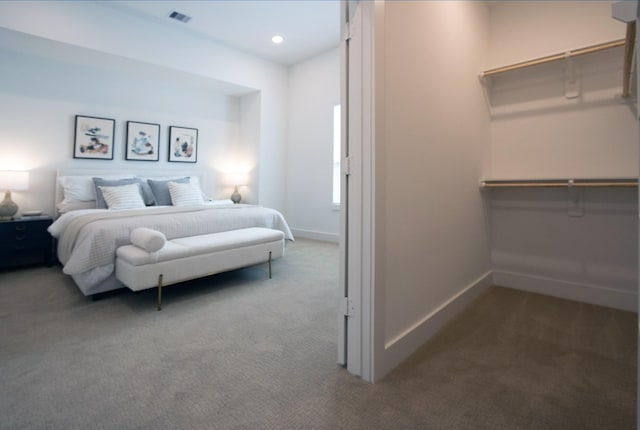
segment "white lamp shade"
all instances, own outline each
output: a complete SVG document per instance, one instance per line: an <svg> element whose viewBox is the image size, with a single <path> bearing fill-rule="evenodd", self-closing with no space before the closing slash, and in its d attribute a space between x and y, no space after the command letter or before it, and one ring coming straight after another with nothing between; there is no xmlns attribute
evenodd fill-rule
<svg viewBox="0 0 640 430"><path fill-rule="evenodd" d="M25 171L0 171L0 189L3 190L18 191L27 190L29 183L29 173Z"/></svg>
<svg viewBox="0 0 640 430"><path fill-rule="evenodd" d="M225 174L224 181L229 185L237 186L246 185L248 182L248 174L244 172L230 172Z"/></svg>

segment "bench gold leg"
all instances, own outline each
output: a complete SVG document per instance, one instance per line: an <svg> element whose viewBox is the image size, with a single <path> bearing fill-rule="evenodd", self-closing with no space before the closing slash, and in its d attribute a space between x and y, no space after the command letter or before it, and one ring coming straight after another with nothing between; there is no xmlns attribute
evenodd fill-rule
<svg viewBox="0 0 640 430"><path fill-rule="evenodd" d="M157 310L159 311L162 309L161 304L162 288L162 284L163 276L164 275L160 274L158 280L158 285Z"/></svg>
<svg viewBox="0 0 640 430"><path fill-rule="evenodd" d="M269 251L269 257L268 261L269 269L269 279L272 279L272 267L271 263L272 259L272 251Z"/></svg>

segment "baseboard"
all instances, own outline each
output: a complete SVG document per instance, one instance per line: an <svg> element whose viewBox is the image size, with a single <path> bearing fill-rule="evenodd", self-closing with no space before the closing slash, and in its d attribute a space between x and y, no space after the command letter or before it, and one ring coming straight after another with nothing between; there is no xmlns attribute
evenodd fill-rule
<svg viewBox="0 0 640 430"><path fill-rule="evenodd" d="M525 274L500 271L494 271L494 283L500 286L567 299L628 311L638 312L638 296L636 292L631 292L618 290L596 285L585 284L554 279Z"/></svg>
<svg viewBox="0 0 640 430"><path fill-rule="evenodd" d="M333 233L320 232L311 230L299 229L295 228L291 228L294 238L297 237L316 240L322 241L329 242L339 243L339 234Z"/></svg>
<svg viewBox="0 0 640 430"><path fill-rule="evenodd" d="M384 364L382 373L386 374L405 360L443 327L490 287L493 283L492 271L488 271L461 291L428 315L396 337L386 343Z"/></svg>

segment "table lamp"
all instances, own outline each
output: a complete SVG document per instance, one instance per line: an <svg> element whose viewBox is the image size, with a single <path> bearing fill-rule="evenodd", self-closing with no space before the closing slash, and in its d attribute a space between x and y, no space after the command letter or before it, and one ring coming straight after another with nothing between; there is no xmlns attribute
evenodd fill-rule
<svg viewBox="0 0 640 430"><path fill-rule="evenodd" d="M28 189L29 175L27 171L0 171L0 190L6 190L4 198L0 204L0 221L12 220L18 209L18 207L16 203L11 200L11 191L20 191Z"/></svg>
<svg viewBox="0 0 640 430"><path fill-rule="evenodd" d="M230 197L233 203L239 203L241 199L241 195L238 191L238 187L244 185L248 182L248 174L241 172L226 173L226 184L234 186L234 190Z"/></svg>

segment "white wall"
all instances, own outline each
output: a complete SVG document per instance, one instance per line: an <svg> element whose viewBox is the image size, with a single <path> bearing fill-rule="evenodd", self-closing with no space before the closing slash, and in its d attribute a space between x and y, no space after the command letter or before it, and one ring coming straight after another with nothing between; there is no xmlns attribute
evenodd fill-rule
<svg viewBox="0 0 640 430"><path fill-rule="evenodd" d="M568 100L565 96L565 67L563 62L507 73L491 80L489 91L492 124L491 161L484 177L533 179L558 178L638 177L638 129L635 105L621 102L623 49L617 49L581 57L574 61L580 96ZM633 190L604 189L578 191L575 197L582 208L582 216L571 216L569 200L573 198L568 190L493 190L485 192L490 213L494 278L496 284L629 310L637 310L638 244L634 239L638 234L637 195ZM625 35L625 24L611 18L611 2L504 2L490 9L490 68L621 38Z"/></svg>
<svg viewBox="0 0 640 430"><path fill-rule="evenodd" d="M581 189L578 193L582 208L582 216L571 216L568 207L568 191L564 189L542 190L521 190L490 190L492 252L495 284L604 306L633 311L637 310L638 262L638 202L636 189Z"/></svg>
<svg viewBox="0 0 640 430"><path fill-rule="evenodd" d="M29 191L14 193L21 210L42 209L53 215L55 170L64 167L129 170L155 168L164 171L181 168L213 170L213 162L221 158L227 148L238 142L239 99L205 90L198 86L183 85L178 92L174 90L172 81L150 81L123 71L103 70L99 64L91 63L76 65L7 50L0 48L0 92L3 102L0 106L0 124L3 132L0 138L0 149L3 155L0 161L0 168L19 168L31 171ZM116 119L114 137L113 160L73 159L74 118L76 114ZM128 120L161 124L159 162L125 161L126 124ZM168 163L168 128L171 125L199 128L198 164ZM212 193L218 194L217 178L212 174L212 183L202 184Z"/></svg>
<svg viewBox="0 0 640 430"><path fill-rule="evenodd" d="M333 107L340 103L340 51L336 49L290 67L289 76L289 114L287 164L286 211L289 223L297 236L337 241L339 232L339 212L332 207L333 141Z"/></svg>
<svg viewBox="0 0 640 430"><path fill-rule="evenodd" d="M384 315L376 314L376 319L384 318L384 353L376 360L376 379L384 374L425 342L452 314L448 312L469 301L490 282L491 270L488 236L483 205L477 186L482 174L483 158L489 144L490 123L483 95L477 76L488 55L488 10L482 2L384 2L383 28L377 23L376 56L384 55L384 62L375 70L377 83L376 103L383 101L376 113L377 130L385 130L382 136L376 135L376 199L385 201L376 211L376 301L384 300Z"/></svg>
<svg viewBox="0 0 640 430"><path fill-rule="evenodd" d="M194 88L199 87L205 91L198 96L202 98L212 97L214 105L220 94L242 96L252 94L260 104L259 112L245 100L237 106L251 109L250 118L259 117L258 130L241 132L243 137L260 138L257 142L244 141L243 148L250 150L255 170L250 172L255 181L248 185L246 194L255 202L282 210L284 206L284 180L285 174L287 69L283 67L233 50L200 37L176 30L171 26L125 14L105 3L87 2L9 2L0 2L0 27L22 33L4 31L3 35L26 34L60 42L53 50L26 46L20 48L54 60L61 52L65 59L83 68L83 61L91 61L95 68L109 71L133 60L139 64L134 69L149 71L148 66L154 66L153 72L148 73L149 85L169 97L181 98L184 93L197 93ZM186 115L148 116L155 121L167 125L179 120L200 128L206 128L207 120L216 122L217 118L203 118L190 112ZM72 118L75 113L91 114L87 111L77 112L79 105L61 106L59 112L64 115L65 129L56 128L56 135L71 145L73 131ZM94 113L110 117L121 115L140 118L142 111L135 103L129 107L128 102L115 102L113 108ZM69 48L74 46L90 49L73 57ZM102 100L87 100L87 109L102 106ZM53 118L36 118L56 126L61 123ZM69 66L67 75L70 79L77 77L75 68ZM247 123L245 113L236 113L244 128ZM200 149L217 142L200 140ZM223 159L210 160L211 165L227 164ZM88 161L71 160L74 166ZM139 70L132 81L141 79ZM0 145L9 146L11 142L1 141ZM118 92L120 87L110 87L111 91ZM171 85L159 88L170 79ZM127 81L126 76L116 82Z"/></svg>
<svg viewBox="0 0 640 430"><path fill-rule="evenodd" d="M487 68L497 67L595 44L624 37L624 25L619 21L611 19L611 1L547 1L543 3L536 1L522 1L514 2L508 1L491 2L490 15L489 51Z"/></svg>

